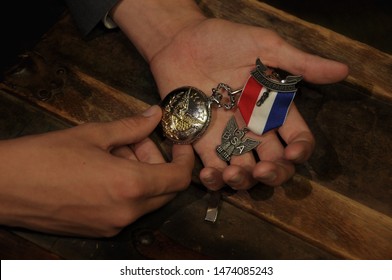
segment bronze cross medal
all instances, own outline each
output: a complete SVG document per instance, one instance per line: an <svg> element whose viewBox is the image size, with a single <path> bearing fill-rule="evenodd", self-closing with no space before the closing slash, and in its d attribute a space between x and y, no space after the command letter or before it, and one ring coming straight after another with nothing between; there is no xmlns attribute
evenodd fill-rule
<svg viewBox="0 0 392 280"><path fill-rule="evenodd" d="M216 151L219 157L224 161L230 161L232 155L240 155L249 151L250 151L259 145L261 143L258 141L253 139L247 138L243 139L248 130L247 128L239 129L234 116L232 116L226 126L221 138L221 144L216 147Z"/></svg>

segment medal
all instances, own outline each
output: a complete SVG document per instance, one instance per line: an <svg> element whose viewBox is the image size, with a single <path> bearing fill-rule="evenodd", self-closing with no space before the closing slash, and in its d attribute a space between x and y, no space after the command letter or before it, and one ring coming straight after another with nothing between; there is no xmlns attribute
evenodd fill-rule
<svg viewBox="0 0 392 280"><path fill-rule="evenodd" d="M278 74L272 71L263 65L259 59L256 62L256 69L251 72L251 75L244 87L238 102L238 107L247 127L256 134L261 135L268 131L279 127L284 123L290 106L295 96L297 90L296 86L298 82L302 80L302 76L287 76L284 80L280 80Z"/></svg>
<svg viewBox="0 0 392 280"><path fill-rule="evenodd" d="M244 128L239 128L234 117L230 119L221 137L221 144L217 146L216 151L219 157L225 161L230 161L232 155L240 155L254 149L260 142L244 136L249 131L259 135L279 127L284 123L290 106L295 96L297 83L302 80L302 76L288 76L282 80L274 70L263 65L261 61L257 58L255 70L251 70L251 74L243 89L233 91L227 84L222 83L212 90L212 95L209 97L199 89L189 86L178 88L169 93L162 101L163 114L161 125L165 137L177 144L190 144L200 138L208 128L212 115L211 109L213 105L229 110L237 107L246 125ZM222 99L225 92L229 98L229 103L222 104ZM236 96L241 94L236 105Z"/></svg>
<svg viewBox="0 0 392 280"><path fill-rule="evenodd" d="M222 143L216 147L216 151L219 157L224 161L230 161L232 155L240 155L247 152L252 150L260 144L260 142L249 138L244 138L244 137L248 130L247 128L239 129L234 117L233 115L227 124L225 129L222 135L221 140Z"/></svg>

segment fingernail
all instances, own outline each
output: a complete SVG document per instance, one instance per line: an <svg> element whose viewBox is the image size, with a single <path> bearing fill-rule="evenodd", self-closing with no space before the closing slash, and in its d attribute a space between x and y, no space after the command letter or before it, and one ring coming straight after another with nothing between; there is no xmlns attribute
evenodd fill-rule
<svg viewBox="0 0 392 280"><path fill-rule="evenodd" d="M277 178L277 174L273 172L271 172L267 174L261 178L259 179L270 181L270 182L275 180Z"/></svg>
<svg viewBox="0 0 392 280"><path fill-rule="evenodd" d="M297 163L297 162L299 163L305 161L306 157L306 156L305 152L302 151L298 153L293 156L292 154L291 158L286 158L289 160Z"/></svg>
<svg viewBox="0 0 392 280"><path fill-rule="evenodd" d="M142 113L142 116L146 117L150 117L158 113L158 110L160 110L159 106L153 105L155 106L152 106L148 109Z"/></svg>
<svg viewBox="0 0 392 280"><path fill-rule="evenodd" d="M231 178L230 179L229 183L231 184L235 184L237 185L241 183L242 183L243 179L243 176L237 175L238 176L234 176Z"/></svg>
<svg viewBox="0 0 392 280"><path fill-rule="evenodd" d="M214 177L207 177L202 180L205 182L205 183L210 185L216 183L216 179L215 181Z"/></svg>

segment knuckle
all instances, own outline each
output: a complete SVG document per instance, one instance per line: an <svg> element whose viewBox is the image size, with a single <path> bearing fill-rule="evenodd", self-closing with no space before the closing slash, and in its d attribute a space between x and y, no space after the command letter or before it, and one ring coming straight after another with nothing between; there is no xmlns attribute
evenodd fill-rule
<svg viewBox="0 0 392 280"><path fill-rule="evenodd" d="M88 131L95 132L99 130L100 129L101 129L102 124L95 122L91 122L89 123L85 123L78 126L81 129Z"/></svg>
<svg viewBox="0 0 392 280"><path fill-rule="evenodd" d="M125 176L118 176L115 180L117 181L113 183L113 189L112 187L113 195L116 200L122 201L127 200L136 200L142 198L146 196L146 188L144 188L146 181L144 177L140 176L131 176L133 177ZM130 180L128 179L133 178Z"/></svg>
<svg viewBox="0 0 392 280"><path fill-rule="evenodd" d="M110 220L107 220L107 222L106 227L102 230L100 235L103 237L112 237L118 234L126 227L134 222L138 217L138 211L134 211L134 209L128 209L131 207L122 207L121 209L117 210L115 215L110 217Z"/></svg>
<svg viewBox="0 0 392 280"><path fill-rule="evenodd" d="M115 229L121 229L127 226L133 222L134 222L136 218L134 214L130 209L126 209L126 211L123 211L114 219L113 220L112 228Z"/></svg>
<svg viewBox="0 0 392 280"><path fill-rule="evenodd" d="M72 130L75 134L77 136L85 137L97 131L98 129L98 123L92 122L90 123L84 123L79 125L72 128L71 128Z"/></svg>

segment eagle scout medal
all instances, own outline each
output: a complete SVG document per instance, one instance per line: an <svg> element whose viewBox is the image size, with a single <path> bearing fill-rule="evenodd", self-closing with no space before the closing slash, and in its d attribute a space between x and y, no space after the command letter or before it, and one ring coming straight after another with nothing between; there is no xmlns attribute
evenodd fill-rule
<svg viewBox="0 0 392 280"><path fill-rule="evenodd" d="M240 155L254 149L260 142L244 136L249 131L261 135L282 125L286 118L290 106L295 96L297 83L302 80L302 76L288 76L282 80L274 70L263 65L261 61L257 58L255 70L251 70L251 74L243 89L233 91L227 84L221 83L216 87L212 89L212 95L208 96L200 90L194 87L188 86L175 89L165 97L161 104L163 114L161 125L165 137L177 144L190 144L200 138L208 128L212 115L212 105L229 110L238 107L246 126L239 129L234 117L230 119L223 132L221 139L221 144L216 147L217 154L223 161L230 161L232 155ZM222 97L226 93L230 99L228 103L222 105ZM237 103L236 96L241 93Z"/></svg>
<svg viewBox="0 0 392 280"><path fill-rule="evenodd" d="M260 144L260 142L249 138L244 138L244 137L248 130L247 128L239 129L234 116L232 116L226 126L221 138L221 144L216 147L217 155L224 161L230 161L232 155L240 155L247 152L252 150Z"/></svg>
<svg viewBox="0 0 392 280"><path fill-rule="evenodd" d="M244 88L238 102L238 108L249 130L259 135L281 126L285 120L290 106L295 96L297 90L296 85L302 78L301 76L287 76L284 80L280 80L278 75L263 65L259 59L256 62L256 69L252 71L250 76Z"/></svg>

